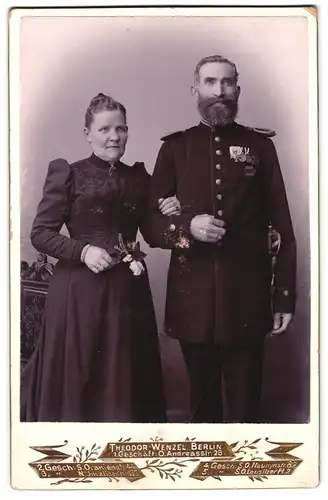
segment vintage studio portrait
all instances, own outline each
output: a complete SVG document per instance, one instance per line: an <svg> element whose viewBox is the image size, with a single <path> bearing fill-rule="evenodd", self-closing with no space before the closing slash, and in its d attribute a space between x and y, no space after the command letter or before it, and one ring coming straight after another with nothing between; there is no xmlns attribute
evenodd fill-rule
<svg viewBox="0 0 328 500"><path fill-rule="evenodd" d="M307 17L87 17L26 17L21 20L20 87L20 384L19 413L21 422L238 423L302 424L310 421L310 275L308 39Z"/></svg>

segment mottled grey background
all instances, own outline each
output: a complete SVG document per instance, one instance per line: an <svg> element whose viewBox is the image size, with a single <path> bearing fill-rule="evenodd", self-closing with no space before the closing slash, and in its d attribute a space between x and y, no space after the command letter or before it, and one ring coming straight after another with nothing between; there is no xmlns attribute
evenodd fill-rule
<svg viewBox="0 0 328 500"><path fill-rule="evenodd" d="M276 129L277 135L274 140L279 156L287 190L298 246L298 298L296 316L288 335L266 342L263 417L270 422L305 422L309 416L309 359L310 259L308 185L308 89L307 18L233 18L229 17L141 18L26 18L21 24L21 138L20 143L21 163L21 258L30 262L37 256L29 241L29 233L41 192L49 161L59 156L73 162L91 154L83 135L84 114L91 98L99 92L107 93L126 105L128 113L129 138L125 162L145 161L148 171L152 172L163 134L191 126L199 121L189 89L195 64L204 56L218 53L231 59L237 64L242 90L238 120L242 124ZM185 415L188 401L188 388L185 370L177 343L162 334L168 260L170 252L158 249L149 249L144 242L161 339L169 411L172 418L179 419Z"/></svg>

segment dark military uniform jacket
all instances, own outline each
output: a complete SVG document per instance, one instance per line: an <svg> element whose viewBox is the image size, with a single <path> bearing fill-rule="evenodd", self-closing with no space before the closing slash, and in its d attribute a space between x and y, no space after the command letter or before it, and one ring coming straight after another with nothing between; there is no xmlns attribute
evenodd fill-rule
<svg viewBox="0 0 328 500"><path fill-rule="evenodd" d="M282 176L274 144L267 134L236 123L213 129L202 123L189 129L167 136L159 152L151 183L149 216L143 227L143 235L150 246L172 249L168 278L165 323L166 334L175 338L196 342L211 342L234 345L259 343L272 327L272 311L283 312L294 312L295 304L296 244ZM210 214L226 222L226 233L220 244L199 242L194 239L189 230L191 219L198 214ZM272 295L271 278L271 258L268 251L268 229L269 223L280 233L282 241L275 268L275 287ZM181 215L163 216L158 209L158 199L175 195L179 198L182 209Z"/></svg>

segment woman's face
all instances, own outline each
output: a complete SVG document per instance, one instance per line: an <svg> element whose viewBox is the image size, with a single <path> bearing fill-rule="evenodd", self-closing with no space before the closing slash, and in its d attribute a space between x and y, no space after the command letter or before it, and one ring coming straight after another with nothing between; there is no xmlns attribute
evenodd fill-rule
<svg viewBox="0 0 328 500"><path fill-rule="evenodd" d="M95 155L108 162L116 162L124 155L127 138L128 130L124 116L120 110L103 110L93 114L93 120L89 128L85 128L84 131L88 141L92 148Z"/></svg>

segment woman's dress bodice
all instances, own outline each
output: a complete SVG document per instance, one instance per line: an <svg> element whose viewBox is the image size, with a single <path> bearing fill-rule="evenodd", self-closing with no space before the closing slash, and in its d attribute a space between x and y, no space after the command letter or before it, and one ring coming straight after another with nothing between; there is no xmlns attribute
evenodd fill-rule
<svg viewBox="0 0 328 500"><path fill-rule="evenodd" d="M147 205L149 177L143 163L136 163L131 167L119 162L113 167L93 154L88 158L69 165L65 160L58 159L50 163L44 189L43 197L39 205L37 215L34 221L31 236L33 245L40 251L57 258L78 260L84 246L88 243L105 249L111 254L117 254L115 248L118 244L118 235L121 234L125 242L134 241L141 221ZM70 238L58 233L64 223L67 227Z"/></svg>

